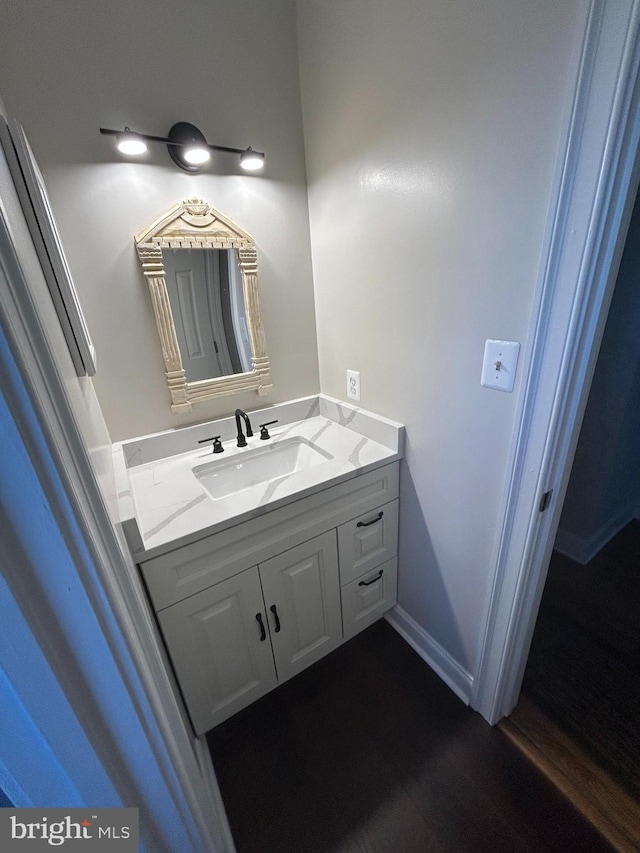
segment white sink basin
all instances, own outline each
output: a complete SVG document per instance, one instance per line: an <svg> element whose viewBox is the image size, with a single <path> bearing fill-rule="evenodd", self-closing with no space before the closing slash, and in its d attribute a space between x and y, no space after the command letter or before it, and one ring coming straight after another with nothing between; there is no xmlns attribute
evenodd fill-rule
<svg viewBox="0 0 640 853"><path fill-rule="evenodd" d="M207 493L216 501L258 485L273 482L299 471L313 467L334 457L307 439L300 437L291 437L271 444L241 451L226 459L215 459L192 469L193 473Z"/></svg>

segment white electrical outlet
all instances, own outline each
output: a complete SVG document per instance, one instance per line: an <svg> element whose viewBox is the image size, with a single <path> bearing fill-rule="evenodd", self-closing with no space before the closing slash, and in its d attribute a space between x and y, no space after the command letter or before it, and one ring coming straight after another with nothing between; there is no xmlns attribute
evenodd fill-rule
<svg viewBox="0 0 640 853"><path fill-rule="evenodd" d="M520 343L497 340L486 340L481 379L481 385L493 389L508 392L513 390L520 345Z"/></svg>
<svg viewBox="0 0 640 853"><path fill-rule="evenodd" d="M347 370L347 398L357 401L360 401L360 371Z"/></svg>

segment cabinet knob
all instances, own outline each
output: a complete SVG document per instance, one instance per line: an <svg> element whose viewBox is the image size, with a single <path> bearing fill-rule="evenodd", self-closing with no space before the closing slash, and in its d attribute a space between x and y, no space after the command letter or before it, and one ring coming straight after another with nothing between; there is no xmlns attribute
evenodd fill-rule
<svg viewBox="0 0 640 853"><path fill-rule="evenodd" d="M262 619L262 615L259 611L255 617L259 624L261 633L260 640L265 642L266 636L266 632L264 624Z"/></svg>

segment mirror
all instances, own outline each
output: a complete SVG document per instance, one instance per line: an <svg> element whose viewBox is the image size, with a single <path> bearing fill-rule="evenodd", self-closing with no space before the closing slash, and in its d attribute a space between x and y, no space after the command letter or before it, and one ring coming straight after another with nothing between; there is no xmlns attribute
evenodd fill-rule
<svg viewBox="0 0 640 853"><path fill-rule="evenodd" d="M262 396L272 389L258 296L257 255L254 239L236 224L200 199L189 199L173 207L135 238L136 247L149 288L164 359L172 413L190 411L194 402L247 390L255 390Z"/></svg>
<svg viewBox="0 0 640 853"><path fill-rule="evenodd" d="M236 252L231 249L163 249L162 253L168 294L184 370L188 382L251 371L251 352L246 321L246 310L241 273Z"/></svg>

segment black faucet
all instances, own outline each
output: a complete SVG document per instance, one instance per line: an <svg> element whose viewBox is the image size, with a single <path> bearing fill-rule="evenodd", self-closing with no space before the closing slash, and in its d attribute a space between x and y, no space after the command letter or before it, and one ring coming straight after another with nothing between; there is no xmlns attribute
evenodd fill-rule
<svg viewBox="0 0 640 853"><path fill-rule="evenodd" d="M246 437L252 437L253 433L248 415L240 409L236 409L235 414L237 433L237 447L245 447L247 443L242 430L242 426L240 418L244 418L246 429Z"/></svg>

